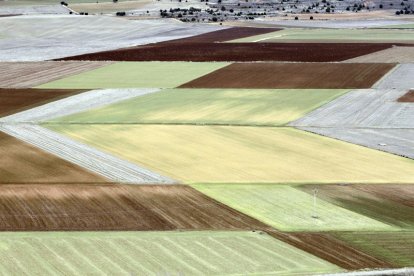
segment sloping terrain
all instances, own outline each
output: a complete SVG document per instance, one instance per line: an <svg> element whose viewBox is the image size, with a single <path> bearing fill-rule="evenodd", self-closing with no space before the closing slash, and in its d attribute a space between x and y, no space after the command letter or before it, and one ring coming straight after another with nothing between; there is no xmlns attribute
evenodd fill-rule
<svg viewBox="0 0 414 276"><path fill-rule="evenodd" d="M180 86L182 88L267 88L294 89L317 88L324 89L369 88L374 84L385 74L395 66L392 64L365 64L327 63L235 63L194 80Z"/></svg>

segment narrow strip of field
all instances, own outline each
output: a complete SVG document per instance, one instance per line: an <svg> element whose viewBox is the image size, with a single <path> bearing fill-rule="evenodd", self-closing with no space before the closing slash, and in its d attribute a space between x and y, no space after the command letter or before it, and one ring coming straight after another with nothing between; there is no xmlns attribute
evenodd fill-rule
<svg viewBox="0 0 414 276"><path fill-rule="evenodd" d="M240 185L234 184L220 185L198 184L193 187L213 198L239 211L259 220L280 230L287 231L330 231L337 230L341 231L348 230L392 230L398 229L386 224L327 202L320 200L315 206L313 196L289 186L279 185L253 185L244 184Z"/></svg>
<svg viewBox="0 0 414 276"><path fill-rule="evenodd" d="M46 185L40 184L0 185L0 231L123 231L130 230L143 231L186 230L196 229L207 230L233 230L238 229L257 230L269 228L262 223L211 199L199 192L187 186L173 185L153 185L146 186L105 184L107 185L63 184Z"/></svg>
<svg viewBox="0 0 414 276"><path fill-rule="evenodd" d="M158 89L107 89L103 90L94 90L82 93L58 100L30 109L5 117L0 118L0 122L16 123L17 122L38 122L46 120L51 120L62 117L100 107L121 101L131 98L137 97L158 91ZM74 90L67 90L56 89L52 90L47 90L45 92L52 91L59 95L59 91L69 91L69 92ZM26 100L26 93L23 93L18 99L25 98L20 101ZM43 92L43 89L31 89L30 91L38 92ZM0 91L0 98L1 96L1 90Z"/></svg>
<svg viewBox="0 0 414 276"><path fill-rule="evenodd" d="M377 42L381 43L386 42L401 42L399 43L407 42L409 43L414 42L414 30L399 30L377 29L322 29L324 28L316 29L299 29L289 28L276 32L234 40L231 42L257 42L261 41L272 42L292 42L296 41L305 42L341 42L339 41L348 42Z"/></svg>
<svg viewBox="0 0 414 276"><path fill-rule="evenodd" d="M95 69L110 64L109 62L81 62L77 61L63 62L57 62L49 61L47 62L0 62L0 87L7 88L28 88L69 76Z"/></svg>
<svg viewBox="0 0 414 276"><path fill-rule="evenodd" d="M0 117L6 116L15 113L48 103L57 100L74 95L78 93L85 92L81 90L63 90L41 89L14 89L0 88Z"/></svg>
<svg viewBox="0 0 414 276"><path fill-rule="evenodd" d="M247 182L290 183L294 182L333 183L350 182L369 183L414 183L414 162L411 160L328 138L289 128L208 126L122 125L85 125L55 124L47 127L80 141L174 178L187 182L217 182L228 183Z"/></svg>
<svg viewBox="0 0 414 276"><path fill-rule="evenodd" d="M133 98L125 101L95 109L55 119L47 114L41 118L57 123L106 124L110 123L133 124L177 124L252 125L267 125L280 126L299 118L318 107L345 93L348 90L269 90L203 89L169 89L155 93ZM66 110L74 110L64 106L54 113L64 115ZM83 103L76 100L76 105Z"/></svg>
<svg viewBox="0 0 414 276"><path fill-rule="evenodd" d="M179 87L184 88L268 88L291 89L304 89L309 88L332 89L363 88L369 88L373 85L385 74L394 67L394 64L371 64L323 63L235 63L184 84Z"/></svg>
<svg viewBox="0 0 414 276"><path fill-rule="evenodd" d="M296 247L348 270L357 270L369 268L389 268L394 266L381 259L372 256L353 247L328 233L295 232L284 233L282 232L272 230L267 232L272 236Z"/></svg>
<svg viewBox="0 0 414 276"><path fill-rule="evenodd" d="M414 47L400 47L396 46L391 48L368 54L357 57L345 61L343 62L356 63L360 62L363 63L379 63L377 62L384 63L414 63Z"/></svg>
<svg viewBox="0 0 414 276"><path fill-rule="evenodd" d="M128 275L135 273L141 275L152 274L219 275L257 274L264 275L305 275L341 271L338 267L289 245L275 239L265 233L243 232L207 232L96 232L76 233L64 232L56 233L50 232L24 233L2 233L0 240L1 247L0 256L3 261L0 270L3 274L26 274L53 275L62 273L67 274L95 274Z"/></svg>
<svg viewBox="0 0 414 276"><path fill-rule="evenodd" d="M406 231L402 232L359 232L351 232L337 233L334 235L355 247L371 255L385 260L396 266L403 267L409 267L413 265L414 261L414 232L410 231Z"/></svg>
<svg viewBox="0 0 414 276"><path fill-rule="evenodd" d="M381 43L376 44L356 43L248 43L223 43L201 42L193 42L189 39L184 42L168 42L115 50L86 54L64 58L61 60L89 60L136 61L180 61L209 62L214 61L221 62L225 61L230 62L238 61L242 62L251 61L284 61L307 62L324 62L341 61L372 53L373 52L390 48L393 44Z"/></svg>
<svg viewBox="0 0 414 276"><path fill-rule="evenodd" d="M401 204L397 202L369 192L365 192L364 190L352 185L348 186L338 185L305 185L300 187L300 189L313 195L314 189L317 189L318 198L328 201L336 205L379 221L405 229L414 229L414 208ZM414 190L414 185L407 185L407 190ZM370 188L369 190L374 190L374 188Z"/></svg>
<svg viewBox="0 0 414 276"><path fill-rule="evenodd" d="M23 142L0 131L0 183L49 183L98 182L106 182L107 179L85 170L81 167L66 161Z"/></svg>
<svg viewBox="0 0 414 276"><path fill-rule="evenodd" d="M119 158L68 138L64 136L37 125L27 124L4 124L0 126L0 130L37 147L42 149L63 159L87 169L98 174L106 177L114 182L120 182L137 184L160 183L168 184L176 182L171 179ZM54 182L53 177L46 181Z"/></svg>
<svg viewBox="0 0 414 276"><path fill-rule="evenodd" d="M110 88L132 88L136 87L159 88L172 88L209 73L227 65L227 63L209 63L163 62L142 62L138 63L130 62L120 62L94 70L66 78L55 81L39 86L39 88L82 88L87 89Z"/></svg>
<svg viewBox="0 0 414 276"><path fill-rule="evenodd" d="M414 102L414 90L411 90L409 91L405 94L399 98L398 99L397 101L400 102L405 102L410 103Z"/></svg>

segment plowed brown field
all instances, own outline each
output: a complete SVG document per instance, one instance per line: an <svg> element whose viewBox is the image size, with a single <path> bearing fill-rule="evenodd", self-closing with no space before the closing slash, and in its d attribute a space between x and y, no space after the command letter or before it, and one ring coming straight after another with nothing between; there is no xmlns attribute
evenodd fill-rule
<svg viewBox="0 0 414 276"><path fill-rule="evenodd" d="M211 199L190 187L182 185L128 185L106 184L86 185L82 184L54 185L20 185L0 185L0 231L16 231L25 230L29 231L64 230L164 230L187 229L201 230L218 229L262 229L267 228L264 224Z"/></svg>
<svg viewBox="0 0 414 276"><path fill-rule="evenodd" d="M355 270L366 268L388 268L393 267L391 264L367 254L326 233L290 233L288 234L275 231L269 231L268 233L274 237L286 242L294 246L346 269Z"/></svg>
<svg viewBox="0 0 414 276"><path fill-rule="evenodd" d="M365 191L384 198L390 200L394 201L399 203L410 207L414 207L414 185L405 185L392 184L388 185L354 185L359 190Z"/></svg>
<svg viewBox="0 0 414 276"><path fill-rule="evenodd" d="M62 183L85 182L106 182L107 180L102 177L87 171L80 167L43 151L4 133L0 132L0 184L5 183Z"/></svg>
<svg viewBox="0 0 414 276"><path fill-rule="evenodd" d="M195 41L186 42L173 42L153 44L142 46L82 55L65 58L61 60L93 60L97 61L101 60L122 61L191 61L198 62L221 61L284 61L307 62L322 62L341 61L353 58L389 48L393 45L389 44L379 44L333 43L223 43L199 42Z"/></svg>
<svg viewBox="0 0 414 276"><path fill-rule="evenodd" d="M399 102L414 102L414 90L411 90L397 100Z"/></svg>
<svg viewBox="0 0 414 276"><path fill-rule="evenodd" d="M361 63L357 64L345 63L235 63L182 85L179 87L186 88L285 88L298 89L313 88L334 89L347 88L351 89L362 88L369 88L386 73L396 65L392 64L365 64Z"/></svg>
<svg viewBox="0 0 414 276"><path fill-rule="evenodd" d="M67 62L46 61L48 62L0 62L0 88L28 88L32 87L55 80L72 75L98 68L110 64L107 62L79 62L77 61Z"/></svg>
<svg viewBox="0 0 414 276"><path fill-rule="evenodd" d="M0 88L0 117L5 116L48 103L49 102L61 99L78 93L84 92L86 90L75 90L53 89L7 89Z"/></svg>

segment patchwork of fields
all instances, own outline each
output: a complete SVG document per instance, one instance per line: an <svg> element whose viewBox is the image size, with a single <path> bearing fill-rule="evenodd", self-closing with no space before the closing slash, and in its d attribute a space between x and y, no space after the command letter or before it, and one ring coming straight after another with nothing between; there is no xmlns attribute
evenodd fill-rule
<svg viewBox="0 0 414 276"><path fill-rule="evenodd" d="M230 28L206 24L182 24L174 21L128 20L123 18L54 16L0 18L8 40L0 42L0 60L13 60L27 48L20 62L0 62L0 232L0 274L69 275L89 274L94 275L316 275L365 269L414 267L414 145L412 140L414 117L411 45L414 41L412 30L376 29L287 29L238 27ZM74 22L60 34L45 24ZM11 55L9 48L22 33L24 46ZM90 38L84 45L76 46L81 36ZM43 39L56 38L46 48ZM20 25L18 34L10 31Z"/></svg>

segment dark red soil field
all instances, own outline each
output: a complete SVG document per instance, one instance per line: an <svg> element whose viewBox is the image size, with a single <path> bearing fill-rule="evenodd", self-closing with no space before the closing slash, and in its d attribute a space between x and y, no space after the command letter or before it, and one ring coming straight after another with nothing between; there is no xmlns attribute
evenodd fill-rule
<svg viewBox="0 0 414 276"><path fill-rule="evenodd" d="M275 231L267 232L274 237L321 258L346 269L353 270L368 268L388 268L393 267L391 264L367 254L359 250L354 248L342 241L328 234L322 233L283 233Z"/></svg>
<svg viewBox="0 0 414 276"><path fill-rule="evenodd" d="M104 61L191 61L198 62L221 61L237 62L258 61L284 61L307 62L321 62L342 61L392 47L392 44L346 43L221 43L187 42L170 43L161 43L109 51L88 54L64 58L63 60L81 60Z"/></svg>
<svg viewBox="0 0 414 276"><path fill-rule="evenodd" d="M81 231L104 230L174 230L178 229L201 230L263 229L267 226L208 197L188 186L180 185L155 185L79 184L31 185L27 184L21 185L0 185L0 231L42 231L77 230Z"/></svg>
<svg viewBox="0 0 414 276"><path fill-rule="evenodd" d="M53 89L12 89L0 88L0 117L6 116L15 113L38 106L73 95L79 93L86 91L84 90L75 90Z"/></svg>
<svg viewBox="0 0 414 276"><path fill-rule="evenodd" d="M414 90L411 90L409 91L404 95L397 100L399 102L414 102Z"/></svg>
<svg viewBox="0 0 414 276"><path fill-rule="evenodd" d="M182 88L267 88L294 89L309 88L334 89L347 88L351 89L360 88L369 88L386 73L396 65L394 64L367 64L361 63L357 64L345 63L235 63L194 80L180 86Z"/></svg>
<svg viewBox="0 0 414 276"><path fill-rule="evenodd" d="M234 27L226 29L210 32L190 37L162 42L156 44L180 43L205 42L204 43L210 42L211 43L228 41L242 38L264 34L282 30L281 28L269 28L247 27Z"/></svg>
<svg viewBox="0 0 414 276"><path fill-rule="evenodd" d="M39 149L17 139L0 131L0 184L7 183L7 184L20 183L57 183L90 182L94 183L99 182L107 182L106 179L82 168Z"/></svg>

